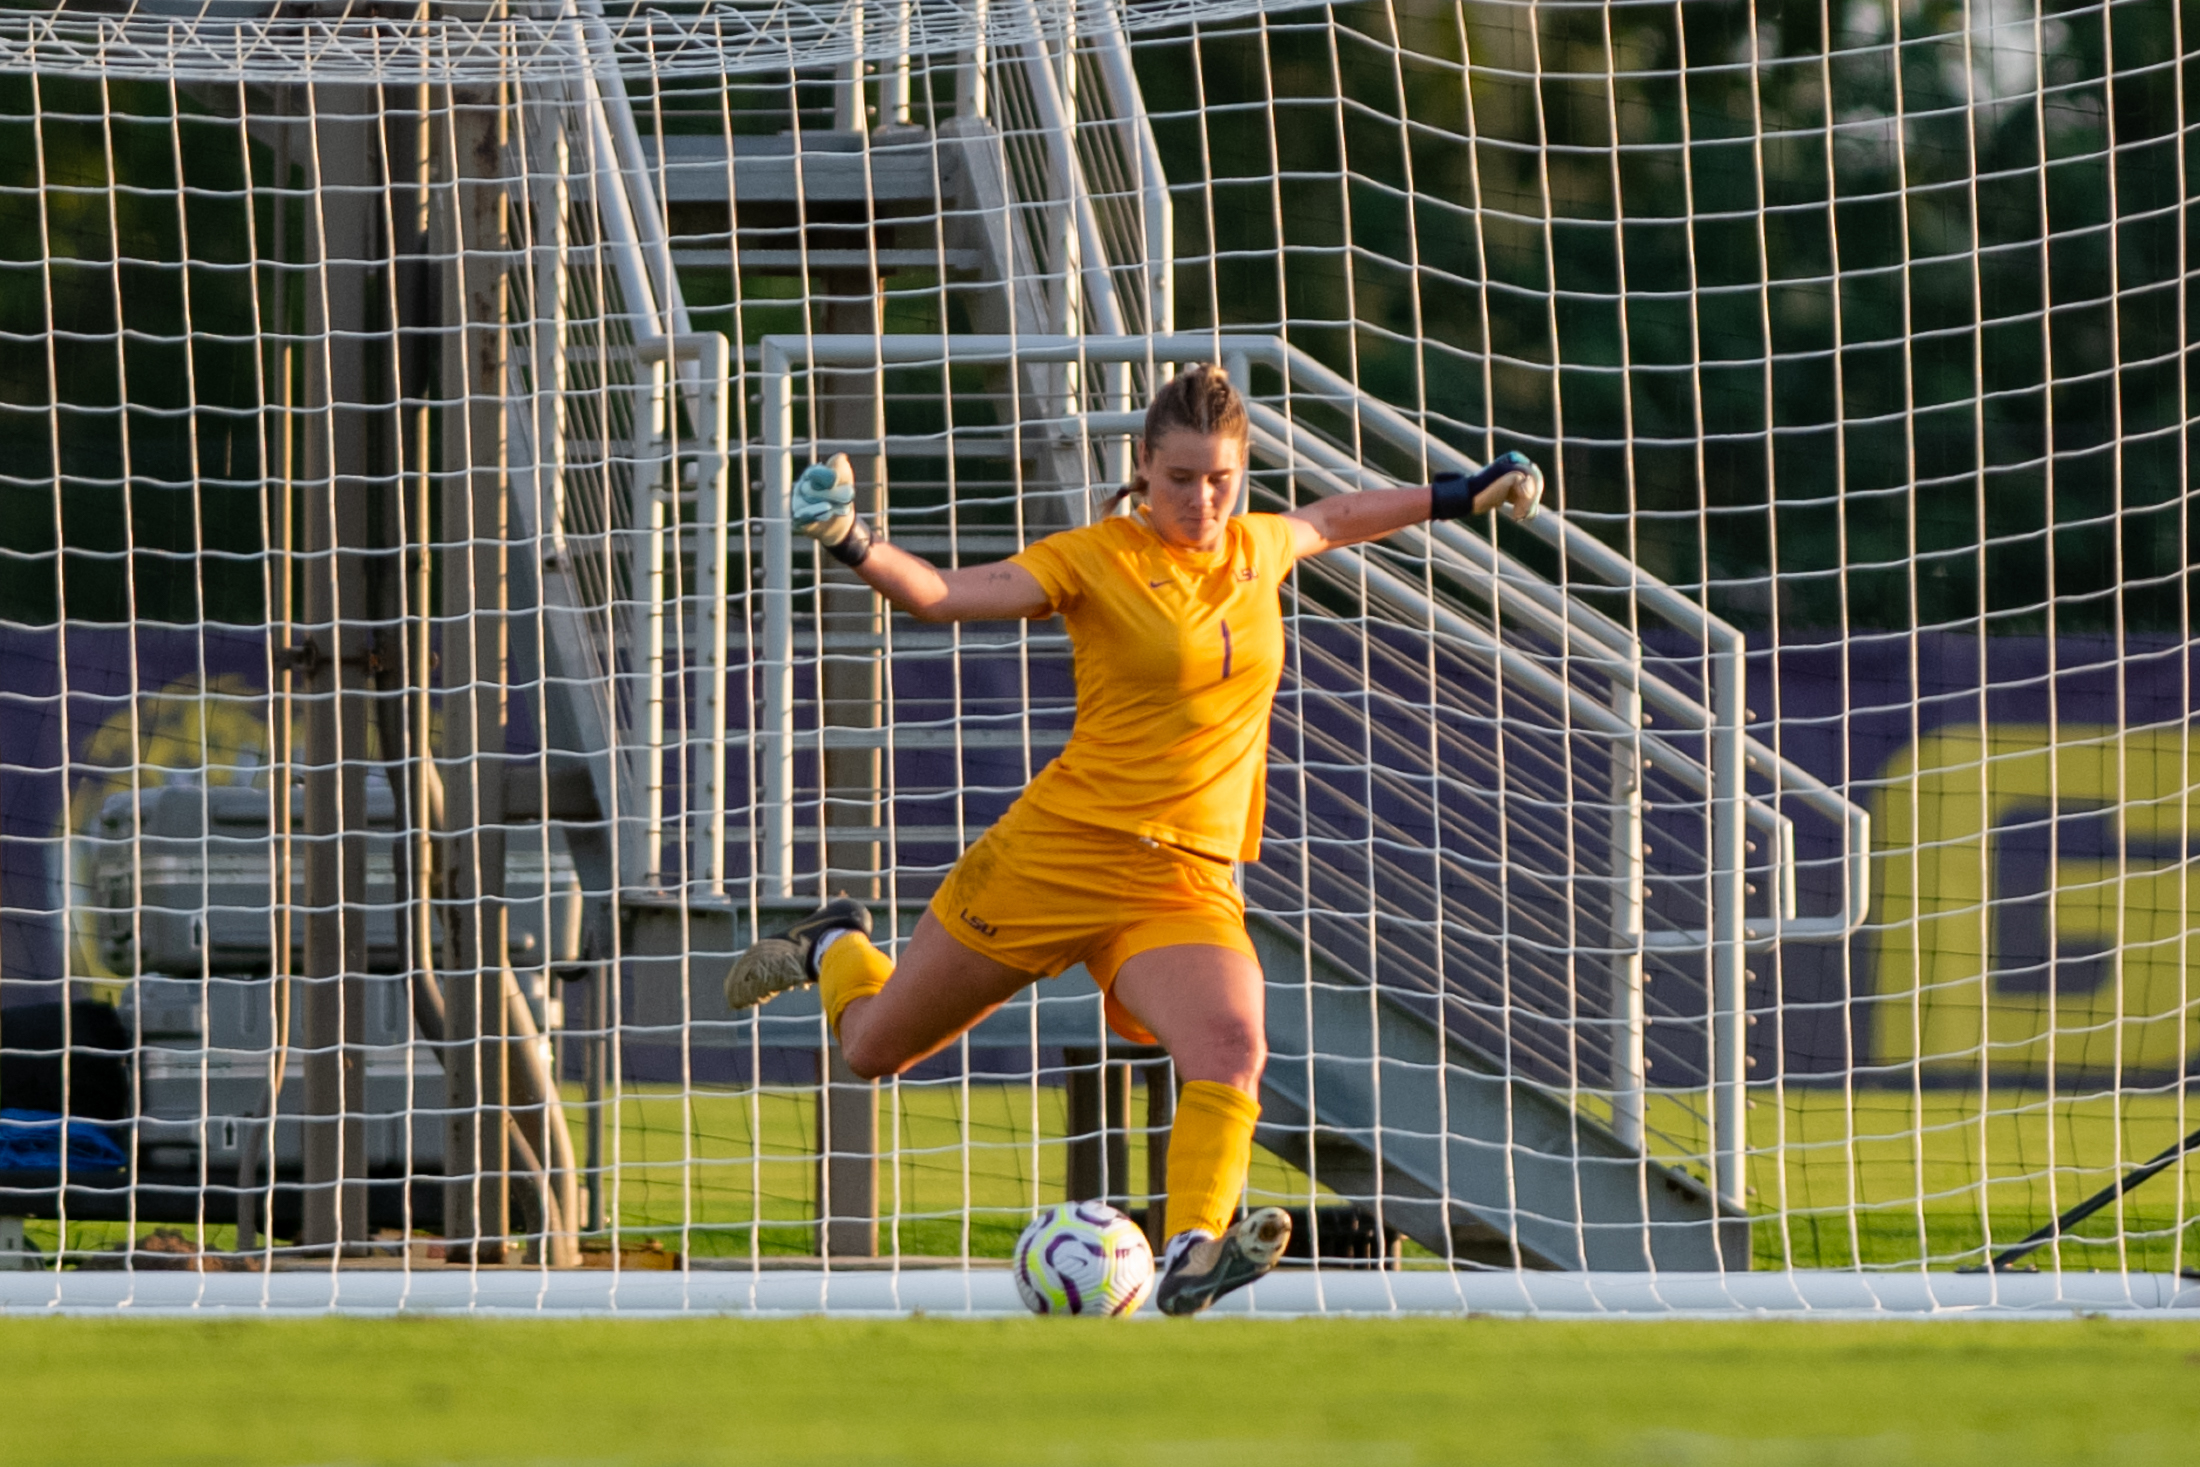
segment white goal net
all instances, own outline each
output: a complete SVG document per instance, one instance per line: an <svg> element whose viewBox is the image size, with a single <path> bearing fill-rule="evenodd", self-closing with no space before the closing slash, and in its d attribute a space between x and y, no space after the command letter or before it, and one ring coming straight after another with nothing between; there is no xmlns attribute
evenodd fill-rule
<svg viewBox="0 0 2200 1467"><path fill-rule="evenodd" d="M844 451L881 533L940 564L981 564L1110 511L1150 391L1181 363L1222 361L1252 400L1251 509L1279 509L1527 452L1549 477L1549 514L1435 527L1305 563L1283 593L1290 657L1272 724L1264 858L1240 871L1268 987L1268 1063L1248 1202L1294 1209L1293 1255L1238 1308L2146 1308L2190 1288L2196 1210L2194 794L2186 46L2179 5L1370 3L898 0L815 7L495 2L393 7L150 4L0 14L0 1269L0 1304L1004 1309L1009 1245L1042 1203L1104 1197L1157 1230L1175 1082L1166 1054L1114 1037L1083 969L1044 981L896 1081L863 1083L836 1059L811 990L731 1012L719 985L750 938L838 891L872 903L884 944L904 939L952 863L1066 741L1074 708L1060 624L915 625L787 530L791 475Z"/></svg>

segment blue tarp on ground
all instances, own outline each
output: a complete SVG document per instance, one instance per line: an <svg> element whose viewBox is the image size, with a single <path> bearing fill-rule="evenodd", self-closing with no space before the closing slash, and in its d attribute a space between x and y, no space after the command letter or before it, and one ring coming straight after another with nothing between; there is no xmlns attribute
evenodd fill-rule
<svg viewBox="0 0 2200 1467"><path fill-rule="evenodd" d="M63 1117L50 1111L0 1110L0 1171L55 1171L62 1167ZM119 1170L127 1165L127 1154L102 1125L80 1119L66 1121L67 1167L74 1172Z"/></svg>

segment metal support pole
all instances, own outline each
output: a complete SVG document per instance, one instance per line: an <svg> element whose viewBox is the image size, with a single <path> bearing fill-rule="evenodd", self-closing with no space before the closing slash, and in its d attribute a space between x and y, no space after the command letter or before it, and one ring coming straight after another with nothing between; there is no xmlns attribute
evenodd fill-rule
<svg viewBox="0 0 2200 1467"><path fill-rule="evenodd" d="M1132 1066L1128 1061L1114 1060L1106 1063L1102 1072L1104 1125L1102 1156L1105 1171L1102 1180L1102 1195L1118 1209L1129 1210L1132 1183L1129 1161L1129 1147L1131 1122Z"/></svg>
<svg viewBox="0 0 2200 1467"><path fill-rule="evenodd" d="M642 760L640 800L642 832L638 869L626 870L626 879L653 886L661 877L664 839L666 616L666 516L678 493L678 460L673 451L674 410L668 387L672 362L650 361L646 407L652 472L635 472L630 487L630 583L634 597L628 616L634 640L634 663L639 683L628 703L640 712Z"/></svg>
<svg viewBox="0 0 2200 1467"><path fill-rule="evenodd" d="M1068 1138L1066 1170L1068 1201L1100 1200L1127 1210L1130 1200L1129 1133L1132 1066L1126 1061L1107 1059L1104 1047L1074 1046L1064 1050Z"/></svg>
<svg viewBox="0 0 2200 1467"><path fill-rule="evenodd" d="M1107 1183L1101 1136L1105 1126L1101 1079L1102 1051L1098 1046L1068 1046L1063 1051L1066 1132L1065 1187L1067 1201L1103 1200Z"/></svg>
<svg viewBox="0 0 2200 1467"><path fill-rule="evenodd" d="M562 1102L557 1092L550 1039L536 1024L533 1011L515 975L507 971L504 975L503 999L511 1125L526 1163L532 1226L539 1237L530 1241L525 1261L563 1268L579 1266L579 1180Z"/></svg>
<svg viewBox="0 0 2200 1467"><path fill-rule="evenodd" d="M307 286L308 378L309 429L304 524L307 653L306 843L307 899L304 1011L304 1208L300 1242L333 1252L366 1240L364 1044L366 945L366 670L371 650L365 571L374 405L366 358L367 308L376 273L387 265L375 201L383 179L375 126L378 92L368 87L330 86L310 89L314 217L309 223L307 253L319 266Z"/></svg>
<svg viewBox="0 0 2200 1467"><path fill-rule="evenodd" d="M1730 627L1710 628L1713 692L1713 721L1709 754L1712 811L1711 912L1712 1131L1714 1190L1720 1202L1738 1211L1747 1210L1746 1143L1747 1077L1745 883L1746 825L1745 750L1746 668L1743 638Z"/></svg>
<svg viewBox="0 0 2200 1467"><path fill-rule="evenodd" d="M712 895L724 892L726 836L725 749L728 718L727 707L730 451L731 347L724 335L705 333L665 341L669 360L694 360L703 389L691 402L706 443L697 454L695 538L696 726L692 756L695 775L689 875L699 891Z"/></svg>
<svg viewBox="0 0 2200 1467"><path fill-rule="evenodd" d="M865 732L881 727L881 662L885 624L882 599L859 579L829 566L819 584L819 681L824 728ZM827 885L863 897L878 897L881 848L874 832L880 824L880 750L873 744L823 749ZM875 368L815 373L813 417L819 436L833 441L884 440L883 370ZM878 279L867 273L827 277L822 317L827 335L870 336L879 330ZM886 505L886 458L879 452L852 454L857 500L855 508L876 526ZM835 831L864 830L863 836L842 836Z"/></svg>
<svg viewBox="0 0 2200 1467"><path fill-rule="evenodd" d="M912 7L908 0L901 0L894 9L891 54L880 76L880 121L882 126L908 126L911 121L911 65L910 60Z"/></svg>
<svg viewBox="0 0 2200 1467"><path fill-rule="evenodd" d="M570 151L556 100L534 100L526 160L531 196L530 340L532 349L533 418L528 472L512 489L531 496L524 521L536 530L527 551L545 563L568 564L572 555L565 541L568 433ZM527 1159L526 1209L531 1233L526 1261L578 1266L578 1188L571 1139L556 1088L551 1048L508 961L497 975L505 1080L517 1155ZM537 728L548 726L546 699L539 681L529 692L531 718ZM540 596L529 615L538 647L545 606Z"/></svg>
<svg viewBox="0 0 2200 1467"><path fill-rule="evenodd" d="M289 660L271 664L269 707L269 784L272 847L269 1018L272 1039L264 1083L263 1124L245 1128L239 1149L237 1249L251 1250L258 1230L272 1236L276 1125L289 1054L296 909L293 885L294 674ZM274 381L264 405L275 409L266 440L270 566L269 637L272 648L295 646L296 535L293 472L296 465L293 322L294 274L291 268L290 191L296 128L290 121L293 89L277 87L272 166L273 195L268 259L273 262L267 316L275 346L268 365ZM262 1214L258 1164L267 1164L266 1211Z"/></svg>
<svg viewBox="0 0 2200 1467"><path fill-rule="evenodd" d="M823 728L867 732L882 725L883 602L868 586L833 567L819 583L819 684ZM822 1102L832 1118L833 1147L821 1163L828 1173L820 1193L831 1202L826 1251L842 1256L876 1253L876 1085L849 1071L835 1050L822 1068L828 1084ZM882 894L880 827L881 753L874 741L855 746L822 749L825 839L824 862L827 888L874 900ZM815 374L813 421L826 439L882 441L885 433L883 371L876 368ZM860 336L878 333L880 279L867 272L827 277L822 320L827 334ZM853 455L858 510L877 524L886 505L886 460L880 452Z"/></svg>
<svg viewBox="0 0 2200 1467"><path fill-rule="evenodd" d="M605 1105L609 1088L612 963L601 963L587 980L586 1019L588 1034L583 1051L584 1061L585 1147L583 1177L585 1188L585 1230L594 1234L605 1229L607 1201L604 1171L607 1158Z"/></svg>
<svg viewBox="0 0 2200 1467"><path fill-rule="evenodd" d="M1175 1085L1173 1063L1165 1057L1145 1063L1147 1098L1145 1123L1147 1136L1147 1212L1144 1231L1157 1257L1166 1242L1167 1160L1175 1110Z"/></svg>
<svg viewBox="0 0 2200 1467"><path fill-rule="evenodd" d="M841 132L867 131L867 110L865 92L865 7L856 3L845 10L853 56L839 68L834 97L834 129Z"/></svg>
<svg viewBox="0 0 2200 1467"><path fill-rule="evenodd" d="M1634 741L1623 733L1613 740L1609 792L1611 812L1611 941L1615 950L1612 999L1610 1076L1613 1132L1624 1145L1639 1152L1644 1148L1646 1071L1643 933L1644 927L1645 875L1643 812L1639 751ZM1614 711L1639 729L1641 714L1639 696L1625 689L1615 691Z"/></svg>
<svg viewBox="0 0 2200 1467"><path fill-rule="evenodd" d="M837 1046L828 1045L821 1056L819 1119L819 1253L831 1259L876 1257L878 1250L877 1209L877 1085L858 1076L847 1065Z"/></svg>
<svg viewBox="0 0 2200 1467"><path fill-rule="evenodd" d="M524 159L530 182L531 265L529 338L532 349L532 457L518 491L532 494L533 514L528 518L546 543L537 550L564 559L568 552L564 542L568 411L568 296L567 221L569 212L568 145L563 128L541 117L551 104L535 102L537 126L530 129L528 142L542 147L544 156L530 155Z"/></svg>
<svg viewBox="0 0 2200 1467"><path fill-rule="evenodd" d="M395 310L398 324L396 510L391 519L402 589L396 598L403 654L397 670L398 698L382 705L402 718L401 737L385 737L384 757L397 796L399 875L397 893L404 906L402 945L411 1010L420 1036L439 1046L445 1037L442 993L436 979L434 924L435 843L432 835L441 794L432 749L432 412L430 400L437 331L432 232L433 168L432 120L441 94L422 83L394 94L412 105L408 114L391 107L384 126L392 146L392 173L402 164L411 187L399 193L394 175L391 217L399 236L393 241ZM408 1083L401 1172L408 1190L414 1172L412 1112L422 1097L417 1083Z"/></svg>
<svg viewBox="0 0 2200 1467"><path fill-rule="evenodd" d="M507 623L506 515L508 451L505 393L511 257L510 202L503 173L510 128L508 93L501 87L454 89L451 123L456 171L456 277L447 293L446 380L464 399L444 433L443 578L445 724L441 751L449 837L445 855L446 1034L445 1231L459 1250L484 1263L502 1262L510 1229L508 1075L503 1060L504 1006L500 999L508 957L508 914L504 906L503 775Z"/></svg>
<svg viewBox="0 0 2200 1467"><path fill-rule="evenodd" d="M577 16L572 31L577 50L590 64L579 80L576 99L586 113L595 177L595 200L612 273L632 310L651 325L636 328L636 349L647 360L663 357L687 402L692 426L709 444L696 454L697 519L695 524L694 643L687 648L696 675L687 752L694 775L687 844L688 878L705 895L724 891L726 686L725 592L729 579L728 538L732 355L724 335L693 332L677 278L662 204L650 187L651 169L617 63L617 47L599 5L589 4ZM622 817L619 845L622 872L658 871L661 856L642 858L631 846L645 835ZM661 765L660 745L650 745L641 757ZM623 739L624 731L612 730L606 738ZM641 786L630 774L615 777ZM619 758L631 752L622 742Z"/></svg>
<svg viewBox="0 0 2200 1467"><path fill-rule="evenodd" d="M762 515L763 565L760 592L763 628L759 659L762 712L756 736L760 793L757 865L760 896L790 896L792 887L793 767L792 531L787 518L793 473L793 424L791 363L783 347L767 341L762 348L759 410L764 439Z"/></svg>
<svg viewBox="0 0 2200 1467"><path fill-rule="evenodd" d="M956 97L956 116L966 118L985 117L990 107L988 76L990 61L986 38L989 18L989 0L973 0L971 15L974 42L971 50L964 55L957 68Z"/></svg>
<svg viewBox="0 0 2200 1467"><path fill-rule="evenodd" d="M1240 393L1249 397L1251 393L1250 372L1250 358L1242 351L1224 352L1223 363L1225 371ZM1250 473L1241 475L1236 512L1242 515L1250 510Z"/></svg>

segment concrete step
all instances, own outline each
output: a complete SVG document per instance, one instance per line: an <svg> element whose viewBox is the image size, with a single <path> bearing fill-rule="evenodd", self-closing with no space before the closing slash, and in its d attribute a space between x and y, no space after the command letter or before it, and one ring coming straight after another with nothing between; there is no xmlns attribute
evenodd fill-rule
<svg viewBox="0 0 2200 1467"><path fill-rule="evenodd" d="M913 130L905 139L878 143L862 132L818 130L800 134L740 135L729 140L722 134L650 136L641 140L661 197L670 206L734 203L742 207L796 204L858 206L879 217L937 212L945 186L941 179L929 130Z"/></svg>
<svg viewBox="0 0 2200 1467"><path fill-rule="evenodd" d="M1305 943L1291 924L1255 911L1247 924L1268 980L1263 1114L1256 1140L1346 1197L1381 1199L1382 1218L1440 1256L1510 1267L1515 1246L1525 1266L1569 1270L1741 1270L1750 1267L1749 1222L1720 1208L1697 1180L1632 1151L1603 1125L1562 1098L1506 1073L1503 1065L1444 1031L1427 991L1404 989L1371 975Z"/></svg>
<svg viewBox="0 0 2200 1467"><path fill-rule="evenodd" d="M871 249L848 247L795 248L782 244L751 244L746 241L766 232L745 230L733 241L721 240L716 247L698 242L695 235L676 236L682 241L671 253L675 267L682 269L733 268L745 274L789 276L819 273L875 272L882 276L908 271L975 271L983 261L975 250L888 246Z"/></svg>
<svg viewBox="0 0 2200 1467"><path fill-rule="evenodd" d="M911 129L903 138L873 139L861 133L824 131L766 136L677 135L645 138L679 267L736 269L751 274L894 273L905 270L978 271L984 263L977 249L941 246L941 217L957 208L953 179L940 171L928 130Z"/></svg>

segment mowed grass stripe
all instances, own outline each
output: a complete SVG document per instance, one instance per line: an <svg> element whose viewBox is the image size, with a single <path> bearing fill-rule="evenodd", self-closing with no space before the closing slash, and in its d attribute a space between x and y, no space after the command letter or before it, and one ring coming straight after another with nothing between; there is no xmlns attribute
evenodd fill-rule
<svg viewBox="0 0 2200 1467"><path fill-rule="evenodd" d="M1002 1321L149 1321L17 1318L0 1322L9 1386L0 1421L0 1458L14 1467L84 1463L883 1464L1311 1464L1497 1462L1520 1464L1936 1467L2191 1463L2200 1434L2200 1321L1757 1323L1350 1320L1144 1322Z"/></svg>

